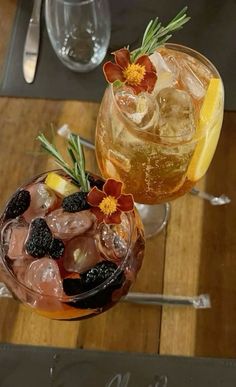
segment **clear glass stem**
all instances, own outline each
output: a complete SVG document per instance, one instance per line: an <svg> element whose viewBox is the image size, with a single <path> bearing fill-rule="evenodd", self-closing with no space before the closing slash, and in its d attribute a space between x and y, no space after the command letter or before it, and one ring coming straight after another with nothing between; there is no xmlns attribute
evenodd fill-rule
<svg viewBox="0 0 236 387"><path fill-rule="evenodd" d="M170 214L170 204L168 203L161 204L155 205L148 205L136 203L135 204L143 223L145 232L145 238L149 238L161 232L167 224Z"/></svg>

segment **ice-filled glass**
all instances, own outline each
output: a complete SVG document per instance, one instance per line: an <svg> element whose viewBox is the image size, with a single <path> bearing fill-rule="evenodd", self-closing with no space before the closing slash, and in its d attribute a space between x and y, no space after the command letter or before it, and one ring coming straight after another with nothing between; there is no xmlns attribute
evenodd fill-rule
<svg viewBox="0 0 236 387"><path fill-rule="evenodd" d="M18 189L7 204L0 219L1 246L0 263L1 278L16 298L40 314L53 319L69 320L86 318L94 316L108 309L118 302L122 296L126 295L141 266L144 248L143 228L138 213L134 210L120 213L120 222L113 222L109 224L98 220L92 211L92 208L85 199L87 194L80 189L68 175L61 170L57 170L42 174ZM105 182L95 175L89 174L89 179L91 190L94 186L102 192Z"/></svg>
<svg viewBox="0 0 236 387"><path fill-rule="evenodd" d="M210 164L216 148L222 123L224 104L224 93L223 84L219 74L213 64L201 54L189 48L175 44L166 44L159 48L149 57L155 69L157 77L154 89L151 93L144 91L136 93L126 83L110 85L105 92L98 117L96 133L96 148L97 158L102 175L106 178L111 177L121 180L124 184L125 191L132 193L136 202L147 204L156 204L169 201L182 195L189 191L206 172ZM136 64L131 64L122 72L130 80L128 70Z"/></svg>

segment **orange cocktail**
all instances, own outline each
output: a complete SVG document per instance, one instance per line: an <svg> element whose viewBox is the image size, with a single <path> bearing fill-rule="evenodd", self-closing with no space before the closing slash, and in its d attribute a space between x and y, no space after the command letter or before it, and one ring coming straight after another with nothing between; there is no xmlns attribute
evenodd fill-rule
<svg viewBox="0 0 236 387"><path fill-rule="evenodd" d="M125 83L118 85L111 85L107 88L101 106L97 123L96 138L96 148L98 164L104 178L113 177L122 181L126 192L131 192L136 202L147 204L156 204L171 200L184 194L191 189L206 172L210 164L216 148L223 119L224 95L223 83L218 72L212 63L201 54L189 48L175 44L166 44L159 48L149 57L156 71L157 79L152 92L143 91L136 93Z"/></svg>

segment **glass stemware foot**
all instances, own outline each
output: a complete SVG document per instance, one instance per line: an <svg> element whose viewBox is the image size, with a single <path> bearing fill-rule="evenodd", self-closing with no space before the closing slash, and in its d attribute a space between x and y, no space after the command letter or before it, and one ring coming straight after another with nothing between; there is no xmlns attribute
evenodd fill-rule
<svg viewBox="0 0 236 387"><path fill-rule="evenodd" d="M167 224L170 214L170 205L169 203L165 203L156 205L148 205L136 203L135 204L143 223L145 232L145 238L149 238L159 233L164 229Z"/></svg>

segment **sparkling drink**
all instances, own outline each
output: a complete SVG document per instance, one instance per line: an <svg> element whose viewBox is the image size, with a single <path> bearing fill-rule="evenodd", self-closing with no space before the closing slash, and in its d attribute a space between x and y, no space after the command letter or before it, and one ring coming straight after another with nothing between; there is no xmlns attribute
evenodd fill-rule
<svg viewBox="0 0 236 387"><path fill-rule="evenodd" d="M209 166L215 151L220 133L223 116L224 94L223 85L219 74L216 69L207 59L197 52L189 48L174 44L167 44L158 49L149 57L156 70L157 80L152 93L144 92L136 93L127 85L110 85L105 92L98 117L96 133L96 150L98 163L102 174L105 178L113 177L122 181L126 192L131 192L136 202L147 204L156 204L171 200L184 194L191 189L206 172Z"/></svg>
<svg viewBox="0 0 236 387"><path fill-rule="evenodd" d="M68 175L59 170L40 175L19 189L8 202L0 219L1 242L0 247L0 269L3 280L16 298L33 309L40 314L53 319L79 319L94 316L108 309L127 293L141 266L144 248L143 228L138 215L134 210L128 212L120 211L120 222L105 223L96 217L92 206L88 202L88 198L95 186L103 197L105 188L104 181L90 173L89 178L91 190L88 194L82 191Z"/></svg>

